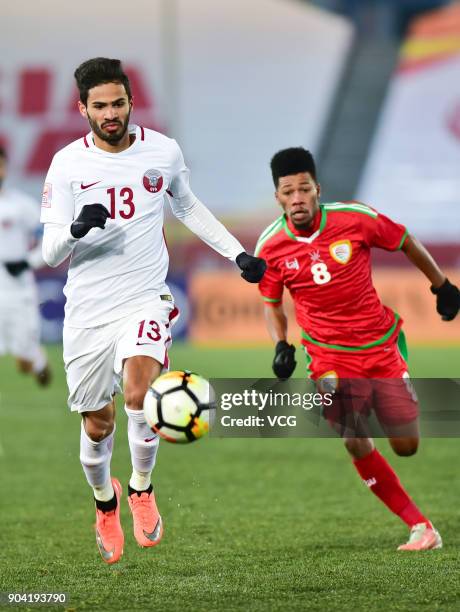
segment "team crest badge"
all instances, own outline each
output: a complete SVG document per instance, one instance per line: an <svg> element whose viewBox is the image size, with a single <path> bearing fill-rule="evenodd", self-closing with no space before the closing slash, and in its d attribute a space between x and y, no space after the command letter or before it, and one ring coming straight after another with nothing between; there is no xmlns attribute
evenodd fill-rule
<svg viewBox="0 0 460 612"><path fill-rule="evenodd" d="M336 262L342 264L346 264L350 261L352 254L352 243L348 240L341 240L334 243L330 245L329 250L332 257Z"/></svg>
<svg viewBox="0 0 460 612"><path fill-rule="evenodd" d="M158 193L162 189L163 183L163 178L162 173L155 169L149 169L144 173L143 180L143 184L146 190L152 193Z"/></svg>

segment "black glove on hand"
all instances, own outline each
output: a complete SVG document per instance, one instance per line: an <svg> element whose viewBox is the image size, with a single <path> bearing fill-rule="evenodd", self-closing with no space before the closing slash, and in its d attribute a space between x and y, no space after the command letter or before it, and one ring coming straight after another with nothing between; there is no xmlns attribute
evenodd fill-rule
<svg viewBox="0 0 460 612"><path fill-rule="evenodd" d="M276 376L281 379L286 379L290 377L294 371L297 364L294 357L295 355L295 346L288 344L286 341L282 340L276 344L275 351L275 355L272 366L273 371Z"/></svg>
<svg viewBox="0 0 460 612"><path fill-rule="evenodd" d="M104 229L107 218L110 216L108 211L101 203L96 203L94 204L84 205L80 213L73 223L71 224L70 231L73 237L78 239L84 237L89 232L91 228L96 227Z"/></svg>
<svg viewBox="0 0 460 612"><path fill-rule="evenodd" d="M243 251L236 258L236 262L239 268L242 270L241 277L251 283L259 283L265 272L267 265L264 259L252 256Z"/></svg>
<svg viewBox="0 0 460 612"><path fill-rule="evenodd" d="M436 295L436 307L437 311L441 316L443 321L449 321L455 318L460 308L460 292L457 286L450 283L447 278L444 283L438 288L431 287L431 292Z"/></svg>
<svg viewBox="0 0 460 612"><path fill-rule="evenodd" d="M21 261L9 262L5 262L5 266L8 272L11 276L16 277L20 275L24 271L30 267L26 260L19 260Z"/></svg>

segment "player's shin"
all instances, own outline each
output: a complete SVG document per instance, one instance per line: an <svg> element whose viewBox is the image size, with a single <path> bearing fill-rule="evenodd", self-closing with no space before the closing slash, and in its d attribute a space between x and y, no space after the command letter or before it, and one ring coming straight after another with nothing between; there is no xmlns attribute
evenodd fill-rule
<svg viewBox="0 0 460 612"><path fill-rule="evenodd" d="M387 507L410 527L421 523L425 523L431 527L430 521L423 515L404 489L399 479L394 471L384 457L379 453L377 449L373 449L370 453L361 458L353 460L354 466L365 483L368 487Z"/></svg>
<svg viewBox="0 0 460 612"><path fill-rule="evenodd" d="M146 421L142 410L132 410L125 405L125 410L128 417L128 438L131 456L133 470L129 484L131 488L137 491L145 491L151 486L151 474L155 464L159 441L159 436L153 433Z"/></svg>
<svg viewBox="0 0 460 612"><path fill-rule="evenodd" d="M104 502L112 500L115 496L110 475L110 464L113 448L113 443L115 431L115 425L112 432L101 441L93 441L86 433L83 422L81 425L80 450L80 459L84 473L90 486L93 488L94 496L97 501Z"/></svg>
<svg viewBox="0 0 460 612"><path fill-rule="evenodd" d="M46 355L41 347L37 346L32 356L32 367L34 374L38 374L44 370L47 365L47 360Z"/></svg>

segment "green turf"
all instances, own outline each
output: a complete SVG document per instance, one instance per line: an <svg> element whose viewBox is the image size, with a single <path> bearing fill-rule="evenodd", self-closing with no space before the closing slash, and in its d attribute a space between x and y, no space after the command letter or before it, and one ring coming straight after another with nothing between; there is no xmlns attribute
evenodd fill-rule
<svg viewBox="0 0 460 612"><path fill-rule="evenodd" d="M415 499L441 529L446 548L426 554L410 555L395 552L395 547L407 537L407 529L376 500L358 479L338 439L206 439L185 448L162 443L155 472L155 488L165 524L165 536L158 549L142 550L134 544L126 502L121 509L126 538L123 560L114 567L103 565L94 543L92 499L78 460L79 418L66 412L66 390L58 348L50 351L56 374L55 384L48 390L38 390L31 379L16 374L11 359L0 359L0 534L0 591L65 592L71 595L67 610L188 610L192 611L389 610L423 611L460 609L458 502L458 440L424 440L418 455L409 459L391 457L391 462ZM177 345L172 354L174 366L192 368L208 376L269 376L269 349L199 350ZM458 376L458 349L414 349L411 361L414 376ZM112 470L125 484L130 474L124 411L120 411ZM379 445L390 456L386 442Z"/></svg>

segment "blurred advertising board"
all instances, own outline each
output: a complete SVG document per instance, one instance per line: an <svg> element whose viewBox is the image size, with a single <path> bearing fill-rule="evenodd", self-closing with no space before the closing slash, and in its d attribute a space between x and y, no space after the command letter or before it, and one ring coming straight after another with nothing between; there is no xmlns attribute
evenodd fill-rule
<svg viewBox="0 0 460 612"><path fill-rule="evenodd" d="M460 239L460 213L459 208L460 172L460 3L453 3L438 11L431 12L415 20L402 47L399 64L391 82L357 193L357 198L396 218L421 239L430 243L458 243Z"/></svg>
<svg viewBox="0 0 460 612"><path fill-rule="evenodd" d="M265 343L270 342L264 319L263 304L256 286L245 283L233 272L200 272L192 276L189 283L189 297L192 305L193 313L189 328L189 339L199 344L240 344ZM398 312L404 320L404 330L409 343L460 344L460 317L449 323L441 321L435 309L435 297L430 293L428 280L417 270L408 268L376 268L373 273L374 284L383 302ZM296 343L300 337L300 331L295 322L293 306L289 296L285 293L284 301L289 320L290 340ZM460 275L458 271L446 270L452 282L460 283Z"/></svg>

